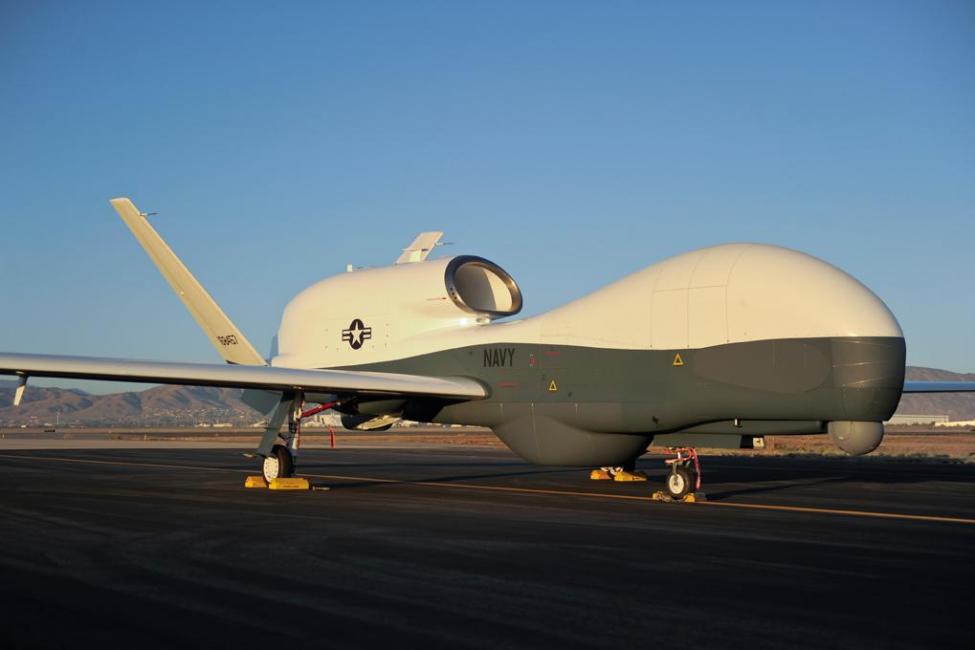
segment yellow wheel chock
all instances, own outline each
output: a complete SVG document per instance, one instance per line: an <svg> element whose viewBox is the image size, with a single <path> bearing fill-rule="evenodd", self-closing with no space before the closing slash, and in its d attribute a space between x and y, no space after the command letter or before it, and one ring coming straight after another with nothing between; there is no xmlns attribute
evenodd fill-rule
<svg viewBox="0 0 975 650"><path fill-rule="evenodd" d="M244 488L266 488L272 490L310 490L310 485L307 479L303 478L273 478L270 483L266 482L262 476L248 476L245 481Z"/></svg>
<svg viewBox="0 0 975 650"><path fill-rule="evenodd" d="M262 476L248 476L245 481L244 486L246 488L267 488L268 486L266 482Z"/></svg>
<svg viewBox="0 0 975 650"><path fill-rule="evenodd" d="M310 485L307 479L303 478L276 478L271 480L268 486L269 490L310 490Z"/></svg>

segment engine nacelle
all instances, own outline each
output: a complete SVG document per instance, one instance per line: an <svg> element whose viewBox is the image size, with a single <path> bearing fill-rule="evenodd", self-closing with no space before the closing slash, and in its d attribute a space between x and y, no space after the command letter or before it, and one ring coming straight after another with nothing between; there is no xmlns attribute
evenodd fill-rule
<svg viewBox="0 0 975 650"><path fill-rule="evenodd" d="M522 297L520 289L511 276L499 266L483 258L472 256L460 256L448 259L443 274L443 282L448 295L456 308L463 312L474 315L483 321L517 314L522 309Z"/></svg>
<svg viewBox="0 0 975 650"><path fill-rule="evenodd" d="M831 438L837 447L851 455L859 456L872 452L881 444L884 434L884 426L881 422L834 421L828 423L828 431Z"/></svg>
<svg viewBox="0 0 975 650"><path fill-rule="evenodd" d="M443 329L488 323L498 318L515 315L522 309L522 294L514 279L497 264L477 256L459 256L378 268L357 270L324 279L301 292L286 306L278 334L278 355L273 364L298 367L332 367L376 362L388 358L410 356L410 339L417 335Z"/></svg>

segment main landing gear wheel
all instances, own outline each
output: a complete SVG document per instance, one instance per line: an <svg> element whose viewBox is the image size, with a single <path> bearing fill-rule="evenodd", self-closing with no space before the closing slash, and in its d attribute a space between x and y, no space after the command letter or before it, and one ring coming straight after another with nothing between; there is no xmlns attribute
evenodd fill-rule
<svg viewBox="0 0 975 650"><path fill-rule="evenodd" d="M696 486L696 477L693 471L687 468L674 465L670 473L667 478L665 486L667 493L671 498L678 499L682 499L688 494L694 491Z"/></svg>
<svg viewBox="0 0 975 650"><path fill-rule="evenodd" d="M294 462L293 457L289 449L283 445L277 444L272 447L271 454L264 458L262 469L264 479L268 482L276 478L289 478L293 476L294 472Z"/></svg>

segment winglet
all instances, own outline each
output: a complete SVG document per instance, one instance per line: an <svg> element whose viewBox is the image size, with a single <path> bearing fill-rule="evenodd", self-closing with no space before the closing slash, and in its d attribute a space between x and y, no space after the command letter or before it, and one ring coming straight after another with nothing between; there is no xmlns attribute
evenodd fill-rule
<svg viewBox="0 0 975 650"><path fill-rule="evenodd" d="M266 365L265 361L153 228L145 217L128 198L114 198L110 202L159 270L227 363L243 365Z"/></svg>

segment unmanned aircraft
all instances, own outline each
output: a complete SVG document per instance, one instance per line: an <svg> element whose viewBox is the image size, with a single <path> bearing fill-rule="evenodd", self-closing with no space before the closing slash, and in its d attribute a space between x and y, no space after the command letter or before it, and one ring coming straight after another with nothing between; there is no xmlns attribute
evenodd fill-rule
<svg viewBox="0 0 975 650"><path fill-rule="evenodd" d="M625 477L636 459L650 448L678 450L665 484L669 496L682 497L700 486L695 447L750 448L766 434L828 434L839 448L853 455L869 453L883 441L883 422L893 414L903 393L974 391L975 382L905 382L905 337L894 315L879 297L844 271L804 253L772 245L743 243L721 245L684 253L649 266L578 300L535 317L507 321L522 309L522 293L512 276L494 262L471 254L429 259L443 233L422 232L391 266L351 270L317 282L294 297L285 309L270 357L261 356L127 197L110 202L218 351L226 364L177 363L0 352L0 373L20 376L14 404L20 404L29 376L239 387L244 402L271 417L257 451L266 480L294 475L301 419L329 407L340 413L347 428L384 429L400 419L490 427L517 455L536 464L601 467Z"/></svg>

